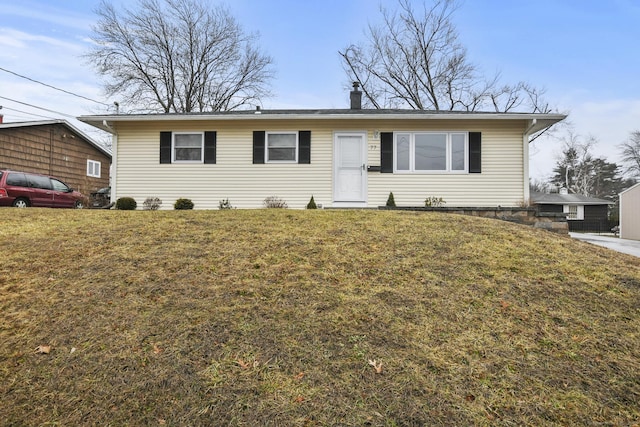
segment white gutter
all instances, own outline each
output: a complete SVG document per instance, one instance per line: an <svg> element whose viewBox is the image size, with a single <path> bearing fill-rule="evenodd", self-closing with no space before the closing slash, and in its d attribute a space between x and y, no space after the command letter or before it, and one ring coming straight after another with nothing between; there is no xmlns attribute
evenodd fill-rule
<svg viewBox="0 0 640 427"><path fill-rule="evenodd" d="M532 120L535 124L538 119L542 119L550 125L567 117L559 114L521 113L448 113L398 112L356 113L344 112L344 113L316 111L312 110L301 112L295 111L289 112L285 111L269 112L263 109L259 114L249 113L173 114L112 115L102 116L80 116L77 120L102 128L116 122L175 121L219 121L246 120L383 120L387 119L398 120L526 120Z"/></svg>

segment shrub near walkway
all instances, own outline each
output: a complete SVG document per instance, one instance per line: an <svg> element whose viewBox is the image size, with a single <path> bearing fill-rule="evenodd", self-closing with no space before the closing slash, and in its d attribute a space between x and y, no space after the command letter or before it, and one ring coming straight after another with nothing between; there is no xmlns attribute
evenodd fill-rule
<svg viewBox="0 0 640 427"><path fill-rule="evenodd" d="M494 220L433 213L354 211L225 210L221 211L71 211L2 209L0 223L0 377L0 417L5 425L159 425L633 425L640 422L640 333L640 260L541 231Z"/></svg>

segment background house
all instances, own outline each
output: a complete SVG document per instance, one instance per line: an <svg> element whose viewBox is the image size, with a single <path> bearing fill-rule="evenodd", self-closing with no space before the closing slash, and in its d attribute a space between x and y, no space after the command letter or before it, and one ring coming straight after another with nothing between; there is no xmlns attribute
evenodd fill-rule
<svg viewBox="0 0 640 427"><path fill-rule="evenodd" d="M640 183L620 193L620 237L625 239L640 240Z"/></svg>
<svg viewBox="0 0 640 427"><path fill-rule="evenodd" d="M60 179L76 190L87 196L101 188L109 186L109 176L111 160L111 155L108 151L65 120L48 120L43 121L0 123L0 169L6 169L51 175Z"/></svg>
<svg viewBox="0 0 640 427"><path fill-rule="evenodd" d="M611 224L609 220L609 206L615 203L604 199L594 198L578 194L568 194L564 188L558 193L547 193L531 192L530 201L538 207L539 212L548 213L566 213L569 229L569 231L600 232L609 232L613 226L618 224Z"/></svg>

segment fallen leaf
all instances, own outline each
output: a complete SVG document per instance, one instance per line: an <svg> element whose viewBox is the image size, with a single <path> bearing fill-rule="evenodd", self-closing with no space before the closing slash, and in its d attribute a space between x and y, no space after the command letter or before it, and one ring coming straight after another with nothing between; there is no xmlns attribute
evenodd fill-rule
<svg viewBox="0 0 640 427"><path fill-rule="evenodd" d="M40 346L36 347L35 352L37 354L49 354L51 350L51 346L49 345L38 345Z"/></svg>
<svg viewBox="0 0 640 427"><path fill-rule="evenodd" d="M297 396L294 400L294 402L299 403L301 403L305 400L304 397L300 396Z"/></svg>
<svg viewBox="0 0 640 427"><path fill-rule="evenodd" d="M236 361L237 364L243 369L248 369L251 365L243 360L239 358Z"/></svg>
<svg viewBox="0 0 640 427"><path fill-rule="evenodd" d="M304 372L301 372L299 373L293 377L295 378L293 379L300 380L304 377L304 374L305 376Z"/></svg>
<svg viewBox="0 0 640 427"><path fill-rule="evenodd" d="M158 345L159 344L153 344L153 351L155 354L159 354L163 352L163 348L162 350Z"/></svg>
<svg viewBox="0 0 640 427"><path fill-rule="evenodd" d="M474 399L476 399L474 395L470 394L469 394L465 396L465 400L469 402L472 402L476 400Z"/></svg>
<svg viewBox="0 0 640 427"><path fill-rule="evenodd" d="M382 373L382 362L378 362L375 360L369 360L369 365L371 365L375 370L377 375Z"/></svg>
<svg viewBox="0 0 640 427"><path fill-rule="evenodd" d="M72 347L70 351L71 354L75 352L77 349L74 347Z"/></svg>

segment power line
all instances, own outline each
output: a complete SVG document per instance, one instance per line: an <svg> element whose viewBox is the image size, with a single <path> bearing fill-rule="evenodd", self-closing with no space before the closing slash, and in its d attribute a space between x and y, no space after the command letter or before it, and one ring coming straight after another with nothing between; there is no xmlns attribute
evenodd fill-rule
<svg viewBox="0 0 640 427"><path fill-rule="evenodd" d="M52 119L52 117L48 116L41 115L24 111L8 107L0 105L0 110L9 110L20 113L26 114L32 116L40 117L43 118Z"/></svg>
<svg viewBox="0 0 640 427"><path fill-rule="evenodd" d="M2 96L0 96L1 99L4 99L9 101L14 102L27 106L38 109L57 114L71 118L75 119L76 117L71 115L48 109L23 102Z"/></svg>
<svg viewBox="0 0 640 427"><path fill-rule="evenodd" d="M84 99L93 102L109 107L111 105L89 98L85 96L76 94L72 92L62 89L56 87L39 81L17 73L13 71L0 67L0 70L12 74L16 76L30 81L59 91L64 93Z"/></svg>

